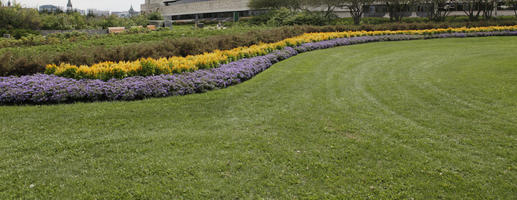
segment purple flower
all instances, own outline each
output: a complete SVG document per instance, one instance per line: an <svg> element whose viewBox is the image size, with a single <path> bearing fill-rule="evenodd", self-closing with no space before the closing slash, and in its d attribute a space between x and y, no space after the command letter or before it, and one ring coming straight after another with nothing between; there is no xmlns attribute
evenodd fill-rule
<svg viewBox="0 0 517 200"><path fill-rule="evenodd" d="M222 65L217 68L202 70L180 74L142 77L131 77L123 79L114 79L107 81L85 79L81 80L41 74L17 77L0 77L0 104L39 104L62 103L84 101L136 100L153 97L163 97L205 92L211 90L225 88L246 81L280 61L304 52L340 46L371 42L441 38L462 37L507 36L517 36L517 31L504 31L498 32L454 33L448 33L432 35L391 35L344 38L312 43L307 43L293 48L287 47L282 50L276 51L264 56L245 59Z"/></svg>

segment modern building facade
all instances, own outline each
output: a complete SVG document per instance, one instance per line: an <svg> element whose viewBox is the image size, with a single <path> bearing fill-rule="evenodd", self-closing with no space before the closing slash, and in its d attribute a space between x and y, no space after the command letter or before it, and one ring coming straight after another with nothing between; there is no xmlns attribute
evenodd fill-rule
<svg viewBox="0 0 517 200"><path fill-rule="evenodd" d="M255 11L248 7L250 0L145 0L145 4L141 5L142 13L159 12L167 19L172 20L205 19L212 19L231 18L236 15L243 17L257 14L265 11ZM389 17L385 4L381 3L374 3L364 14L365 17ZM450 15L462 15L466 14L462 11L461 4L457 4L457 1L451 1ZM407 17L424 17L428 14L420 9L413 10L402 13ZM351 17L347 9L345 8L340 8L335 10L335 14L341 17ZM513 13L508 10L494 10L494 15L513 15ZM504 5L504 0L497 0L499 9ZM325 10L325 8L308 8L311 10Z"/></svg>
<svg viewBox="0 0 517 200"><path fill-rule="evenodd" d="M142 13L159 12L167 19L175 20L201 18L232 18L236 13L240 16L248 16L253 14L257 11L252 11L248 6L250 0L146 0L145 4L140 5Z"/></svg>

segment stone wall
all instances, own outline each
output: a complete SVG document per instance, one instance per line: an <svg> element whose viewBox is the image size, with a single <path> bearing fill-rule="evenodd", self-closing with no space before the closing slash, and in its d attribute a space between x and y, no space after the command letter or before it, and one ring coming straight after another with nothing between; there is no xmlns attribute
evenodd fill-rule
<svg viewBox="0 0 517 200"><path fill-rule="evenodd" d="M95 35L104 34L108 34L108 30L100 30L94 29L96 30L40 30L40 33L45 36L50 34L59 33L76 32L80 32L85 33L89 35Z"/></svg>

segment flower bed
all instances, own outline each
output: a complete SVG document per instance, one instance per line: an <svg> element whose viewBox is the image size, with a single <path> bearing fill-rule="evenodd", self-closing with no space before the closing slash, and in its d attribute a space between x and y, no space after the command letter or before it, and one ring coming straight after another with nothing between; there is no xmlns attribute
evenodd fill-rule
<svg viewBox="0 0 517 200"><path fill-rule="evenodd" d="M345 38L367 36L392 35L433 35L445 33L462 33L479 32L502 31L517 31L517 26L493 26L491 27L463 28L431 29L423 30L380 31L329 32L327 33L309 33L296 37L286 39L278 42L266 44L262 44L222 51L216 51L199 55L183 57L176 57L156 59L146 58L130 62L104 62L89 66L84 65L80 66L65 64L56 65L52 64L47 66L45 73L65 77L79 79L95 79L108 80L114 78L121 79L134 76L151 76L163 74L171 74L195 71L201 69L207 69L219 67L220 65L246 58L250 58L265 55L275 50L280 50L288 46L295 47L305 43L323 41L341 38Z"/></svg>
<svg viewBox="0 0 517 200"><path fill-rule="evenodd" d="M294 47L286 47L263 56L244 59L222 65L217 68L201 70L179 74L150 76L144 77L138 76L121 79L112 79L108 81L85 79L79 80L51 75L40 74L18 77L0 77L0 104L21 104L25 103L34 104L65 103L69 102L88 101L136 100L153 97L161 97L199 93L211 90L225 88L247 80L270 67L275 63L303 52L340 46L379 41L390 41L458 37L506 36L517 36L517 31L499 31L495 32L457 33L448 33L432 35L390 35L343 38L311 43L307 43Z"/></svg>

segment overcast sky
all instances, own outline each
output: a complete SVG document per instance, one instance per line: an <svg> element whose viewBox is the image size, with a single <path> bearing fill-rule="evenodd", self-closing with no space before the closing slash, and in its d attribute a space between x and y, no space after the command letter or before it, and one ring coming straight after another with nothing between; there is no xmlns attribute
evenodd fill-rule
<svg viewBox="0 0 517 200"><path fill-rule="evenodd" d="M119 11L125 11L129 10L129 9L132 4L136 11L140 11L140 4L144 4L145 0L72 0L72 4L74 8L81 9L86 10L84 9L93 8L102 10ZM35 8L42 5L50 4L59 6L66 7L68 0L17 0L15 1L21 4L25 7L33 7ZM0 0L5 3L9 0Z"/></svg>

